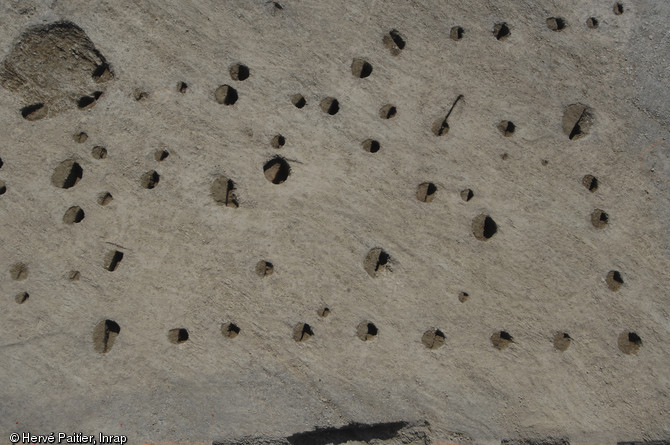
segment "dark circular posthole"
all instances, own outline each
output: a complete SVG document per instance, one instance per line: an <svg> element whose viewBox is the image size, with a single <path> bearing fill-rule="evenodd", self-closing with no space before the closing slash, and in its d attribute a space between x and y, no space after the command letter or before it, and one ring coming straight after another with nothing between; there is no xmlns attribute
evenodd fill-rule
<svg viewBox="0 0 670 445"><path fill-rule="evenodd" d="M93 158L98 159L105 159L107 156L107 150L105 147L99 146L95 146L94 148L93 146L91 153Z"/></svg>
<svg viewBox="0 0 670 445"><path fill-rule="evenodd" d="M117 336L120 334L120 326L115 321L107 319L98 323L94 329L93 334L93 338L94 350L99 353L108 353L111 349Z"/></svg>
<svg viewBox="0 0 670 445"><path fill-rule="evenodd" d="M427 348L432 350L440 347L444 345L446 338L443 332L436 328L432 328L424 332L421 340L423 345Z"/></svg>
<svg viewBox="0 0 670 445"><path fill-rule="evenodd" d="M553 341L554 348L562 352L566 351L569 347L571 343L571 338L569 334L562 332L560 332L555 334Z"/></svg>
<svg viewBox="0 0 670 445"><path fill-rule="evenodd" d="M236 337L240 334L240 329L236 324L230 322L222 324L221 328L221 332L224 337L232 339Z"/></svg>
<svg viewBox="0 0 670 445"><path fill-rule="evenodd" d="M622 3L618 2L613 5L613 11L615 15L622 15L624 12L624 8Z"/></svg>
<svg viewBox="0 0 670 445"><path fill-rule="evenodd" d="M250 73L249 68L245 65L238 63L230 67L230 75L233 80L240 81L244 81L249 77Z"/></svg>
<svg viewBox="0 0 670 445"><path fill-rule="evenodd" d="M297 342L304 342L315 335L310 325L306 323L299 323L294 326L293 332L293 339Z"/></svg>
<svg viewBox="0 0 670 445"><path fill-rule="evenodd" d="M434 199L437 191L437 188L435 184L431 182L426 182L419 184L416 194L417 199L422 202L429 203Z"/></svg>
<svg viewBox="0 0 670 445"><path fill-rule="evenodd" d="M83 168L75 161L71 159L61 162L55 169L51 179L53 185L57 187L67 189L72 187L77 184L83 175Z"/></svg>
<svg viewBox="0 0 670 445"><path fill-rule="evenodd" d="M142 175L141 180L141 186L147 189L152 189L156 187L160 180L160 176L154 169Z"/></svg>
<svg viewBox="0 0 670 445"><path fill-rule="evenodd" d="M260 260L256 265L255 270L256 274L261 277L266 277L272 275L274 268L273 264L271 262L263 260Z"/></svg>
<svg viewBox="0 0 670 445"><path fill-rule="evenodd" d="M598 182L597 178L592 175L588 174L584 176L582 180L582 184L585 188L591 192L595 192L598 188Z"/></svg>
<svg viewBox="0 0 670 445"><path fill-rule="evenodd" d="M189 334L186 328L176 328L168 331L168 339L171 343L176 344L180 344L186 342L189 338Z"/></svg>
<svg viewBox="0 0 670 445"><path fill-rule="evenodd" d="M77 103L78 108L83 110L84 109L89 109L93 107L97 102L97 100L104 94L100 91L96 91L90 95L84 96L79 99Z"/></svg>
<svg viewBox="0 0 670 445"><path fill-rule="evenodd" d="M286 141L285 137L280 134L277 134L272 138L271 142L271 146L276 149L280 149L281 148L285 145Z"/></svg>
<svg viewBox="0 0 670 445"><path fill-rule="evenodd" d="M115 271L118 267L124 256L124 253L120 251L109 251L106 255L104 259L104 268L111 272Z"/></svg>
<svg viewBox="0 0 670 445"><path fill-rule="evenodd" d="M618 346L621 351L626 354L637 354L639 350L642 345L642 341L640 337L637 333L629 331L624 331L619 335L618 340Z"/></svg>
<svg viewBox="0 0 670 445"><path fill-rule="evenodd" d="M46 117L48 112L48 108L42 103L37 103L30 105L26 106L21 109L21 114L23 118L27 120L32 121L38 120Z"/></svg>
<svg viewBox="0 0 670 445"><path fill-rule="evenodd" d="M378 329L375 324L369 321L362 321L357 327L356 333L359 339L363 341L368 341L374 339L378 334Z"/></svg>
<svg viewBox="0 0 670 445"><path fill-rule="evenodd" d="M318 315L323 318L327 317L330 313L330 309L329 308L324 306L318 309L317 312Z"/></svg>
<svg viewBox="0 0 670 445"><path fill-rule="evenodd" d="M97 201L99 205L105 206L107 205L113 200L113 196L108 192L103 192L98 196L98 200Z"/></svg>
<svg viewBox="0 0 670 445"><path fill-rule="evenodd" d="M176 88L178 92L182 94L186 93L187 89L188 89L188 85L186 82L180 81L177 84Z"/></svg>
<svg viewBox="0 0 670 445"><path fill-rule="evenodd" d="M396 116L397 114L397 109L394 105L388 104L386 104L380 108L379 113L380 118L385 119L390 119Z"/></svg>
<svg viewBox="0 0 670 445"><path fill-rule="evenodd" d="M379 151L381 147L379 142L376 140L371 139L367 139L361 143L361 147L366 151L370 153L375 153Z"/></svg>
<svg viewBox="0 0 670 445"><path fill-rule="evenodd" d="M463 292L459 292L458 299L461 303L463 303L468 300L469 296L469 293L467 292L461 291Z"/></svg>
<svg viewBox="0 0 670 445"><path fill-rule="evenodd" d="M453 40L458 41L462 39L463 38L464 30L461 26L455 26L451 28L450 33L450 38Z"/></svg>
<svg viewBox="0 0 670 445"><path fill-rule="evenodd" d="M510 121L505 120L500 122L497 126L497 128L505 137L509 137L513 135L515 131L516 127L514 123Z"/></svg>
<svg viewBox="0 0 670 445"><path fill-rule="evenodd" d="M594 17L591 17L587 19L586 23L587 27L591 29L595 29L598 28L599 24L599 23L598 19Z"/></svg>
<svg viewBox="0 0 670 445"><path fill-rule="evenodd" d="M600 209L595 209L591 215L591 219L592 225L596 228L601 229L607 226L609 219L609 215L604 211Z"/></svg>
<svg viewBox="0 0 670 445"><path fill-rule="evenodd" d="M113 73L109 64L105 62L103 62L95 68L92 74L92 78L95 83L102 83L106 82L110 80L114 77Z"/></svg>
<svg viewBox="0 0 670 445"><path fill-rule="evenodd" d="M227 105L234 105L238 99L238 94L236 89L228 85L222 85L217 88L215 92L215 97L216 101L220 104Z"/></svg>
<svg viewBox="0 0 670 445"><path fill-rule="evenodd" d="M497 40L501 41L506 39L507 38L511 35L511 32L508 25L507 24L503 22L504 23L499 23L495 24L493 31L493 34Z"/></svg>
<svg viewBox="0 0 670 445"><path fill-rule="evenodd" d="M159 149L154 152L154 159L159 162L163 161L164 160L169 156L169 152L167 150L163 149Z"/></svg>
<svg viewBox="0 0 670 445"><path fill-rule="evenodd" d="M478 240L482 241L486 241L496 234L497 230L497 225L493 219L489 216L485 214L481 214L473 219L472 226L472 230L474 235Z"/></svg>
<svg viewBox="0 0 670 445"><path fill-rule="evenodd" d="M469 189L465 189L460 192L460 196L463 201L467 202L473 198L474 196L474 194L472 190L468 188Z"/></svg>
<svg viewBox="0 0 670 445"><path fill-rule="evenodd" d="M84 219L85 215L84 211L78 206L73 206L68 209L65 213L63 217L63 223L67 224L71 224L80 223Z"/></svg>
<svg viewBox="0 0 670 445"><path fill-rule="evenodd" d="M623 285L624 281L620 272L615 270L610 270L606 276L606 283L609 289L614 292L618 291L621 287Z"/></svg>
<svg viewBox="0 0 670 445"><path fill-rule="evenodd" d="M279 156L276 156L265 163L263 167L264 173L267 180L276 185L284 183L287 179L291 171L289 163L283 158Z"/></svg>
<svg viewBox="0 0 670 445"><path fill-rule="evenodd" d="M291 101L294 106L299 109L303 108L306 104L306 100L302 94L296 94L292 96Z"/></svg>
<svg viewBox="0 0 670 445"><path fill-rule="evenodd" d="M388 253L386 253L383 249L379 248L372 248L368 253L364 261L364 270L373 278L378 276L383 270L387 270L391 271L389 264L391 259Z"/></svg>
<svg viewBox="0 0 670 445"><path fill-rule="evenodd" d="M0 180L0 195L4 195L6 193L7 189L5 181Z"/></svg>
<svg viewBox="0 0 670 445"><path fill-rule="evenodd" d="M546 24L547 26L550 30L559 32L565 29L567 25L564 19L559 17L551 17L546 19Z"/></svg>
<svg viewBox="0 0 670 445"><path fill-rule="evenodd" d="M321 100L320 106L323 112L333 116L339 112L339 104L338 100L332 97L328 97Z"/></svg>
<svg viewBox="0 0 670 445"><path fill-rule="evenodd" d="M383 40L383 44L389 49L391 54L395 56L399 55L402 50L406 45L405 39L403 37L396 29L394 29L384 36Z"/></svg>
<svg viewBox="0 0 670 445"><path fill-rule="evenodd" d="M372 65L364 59L354 59L351 66L351 71L354 76L360 78L366 78L372 73L373 69Z"/></svg>
<svg viewBox="0 0 670 445"><path fill-rule="evenodd" d="M508 332L504 331L498 331L493 334L490 339L492 344L495 348L499 350L503 350L507 348L510 344L514 342L512 336Z"/></svg>
<svg viewBox="0 0 670 445"><path fill-rule="evenodd" d="M18 304L22 304L25 302L29 299L29 293L27 292L21 292L15 296L15 302Z"/></svg>

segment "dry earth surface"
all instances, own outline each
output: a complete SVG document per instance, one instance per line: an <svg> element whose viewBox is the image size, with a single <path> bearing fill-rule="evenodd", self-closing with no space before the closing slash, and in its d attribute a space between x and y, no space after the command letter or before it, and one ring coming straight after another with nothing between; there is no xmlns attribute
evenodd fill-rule
<svg viewBox="0 0 670 445"><path fill-rule="evenodd" d="M447 1L164 1L4 0L0 2L0 225L0 289L4 307L0 314L0 442L12 432L126 434L129 443L250 444L404 443L421 444L607 444L670 440L670 315L668 306L670 154L670 34L667 30L670 4L653 0Z"/></svg>

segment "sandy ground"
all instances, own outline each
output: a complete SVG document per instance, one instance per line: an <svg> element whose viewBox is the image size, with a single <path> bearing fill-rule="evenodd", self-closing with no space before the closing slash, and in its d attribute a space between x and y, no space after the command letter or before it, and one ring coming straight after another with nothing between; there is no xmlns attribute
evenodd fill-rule
<svg viewBox="0 0 670 445"><path fill-rule="evenodd" d="M51 54L23 54L35 82L29 89L0 88L0 178L6 190L0 197L0 288L5 307L0 313L0 441L11 432L125 434L131 444L174 442L283 443L298 433L356 423L371 426L366 442L492 444L505 439L550 438L575 444L613 444L618 441L670 439L670 316L668 312L670 137L668 4L655 1L624 1L619 15L611 1L305 1L280 0L281 7L262 1L6 1L0 3L0 57L6 61L31 27L67 20L81 29L110 66L113 77L100 84L78 74L84 63L67 45ZM42 119L24 119L21 110L39 100L53 105ZM352 74L353 59L364 59L373 69L364 79ZM589 107L575 116L566 135L564 113L574 103ZM357 439L341 431L315 441L325 444ZM237 63L249 68L248 78L234 81L231 70ZM105 93L83 108L71 97ZM504 21L510 34L498 40L493 28ZM566 29L553 31L545 20L560 17ZM362 144L371 138L380 144L376 152L365 151ZM497 128L503 120L515 124L507 137ZM585 174L598 178L593 191L583 185ZM67 160L78 163L81 173L60 167ZM460 41L449 37L456 25L464 29ZM298 109L291 100L301 93L307 105ZM79 80L40 84L42 78ZM597 18L598 28L587 27L589 17ZM372 427L402 422L400 428Z"/></svg>

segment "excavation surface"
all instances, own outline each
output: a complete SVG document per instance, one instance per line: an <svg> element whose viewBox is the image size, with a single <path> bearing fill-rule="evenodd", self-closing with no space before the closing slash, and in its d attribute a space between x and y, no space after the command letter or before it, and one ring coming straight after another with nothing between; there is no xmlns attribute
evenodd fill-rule
<svg viewBox="0 0 670 445"><path fill-rule="evenodd" d="M333 443L422 444L605 444L670 438L670 318L668 307L670 159L669 36L666 31L670 6L658 1L380 1L280 2L9 0L0 3L0 225L0 289L4 307L0 314L0 432L4 442L11 432L125 434L130 444L176 443L323 444Z"/></svg>

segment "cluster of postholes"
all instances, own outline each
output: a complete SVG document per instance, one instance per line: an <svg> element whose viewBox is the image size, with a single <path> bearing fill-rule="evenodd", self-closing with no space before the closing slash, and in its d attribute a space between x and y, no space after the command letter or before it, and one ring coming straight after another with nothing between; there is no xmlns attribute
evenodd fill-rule
<svg viewBox="0 0 670 445"><path fill-rule="evenodd" d="M83 177L83 167L74 159L66 159L57 165L52 174L51 181L54 186L65 189L73 188ZM219 175L213 179L210 189L211 197L217 204L235 208L240 207L236 192L236 183L225 175ZM576 133L583 134L586 119L590 124L591 120L587 107L578 105L569 106L564 117L564 127L573 139ZM267 180L273 184L283 184L291 173L290 164L281 156L274 156L263 165L263 171ZM476 239L486 242L498 232L497 224L490 215L482 213L472 220L472 232ZM431 182L422 182L417 187L415 195L419 202L429 203L434 200L438 190L437 185ZM139 184L146 189L152 189L158 186L161 174L152 169L139 176ZM85 211L78 206L72 206L65 211L63 222L69 224L79 223L85 218ZM595 209L591 216L592 225L599 229L605 228L609 221L609 216L603 209ZM598 179L592 175L588 174L582 178L582 185L592 193L598 189ZM104 146L96 145L90 150L94 159L106 159L108 151ZM376 140L368 139L361 144L365 150L375 154L381 147ZM497 125L502 134L508 136L514 131L515 125L507 120ZM103 192L98 197L98 204L105 206L114 198L109 192ZM154 159L160 163L170 155L166 149L159 149L154 152ZM459 192L461 199L468 203L474 196L473 189L467 188ZM285 144L285 138L281 135L275 135L270 142L273 147L280 148ZM80 130L72 136L77 143L87 142L88 135ZM0 194L6 193L6 184L0 181ZM440 128L446 128L448 115L440 122ZM235 72L239 78L239 66ZM0 158L0 169L3 162ZM454 103L458 102L459 96Z"/></svg>
<svg viewBox="0 0 670 445"><path fill-rule="evenodd" d="M115 339L120 334L120 326L114 320L106 319L97 324L93 332L94 349L98 352L105 353L110 351ZM375 248L368 253L364 262L364 268L370 275L375 276L383 268L388 268L390 256L381 249ZM637 333L630 331L623 331L618 338L618 346L621 351L627 354L636 354L643 342ZM429 349L436 349L444 345L446 341L446 336L440 329L433 327L425 331L421 337L422 344ZM364 320L356 326L356 336L363 341L373 340L379 333L379 329L372 321ZM301 321L295 325L292 332L292 338L297 342L305 342L315 335L312 325ZM515 343L513 337L506 331L502 330L493 333L490 339L492 345L499 350L503 350ZM124 256L123 252L116 250L111 250L104 256L104 268L113 273L117 269ZM189 333L187 329L182 327L169 330L167 334L168 339L171 343L178 344L186 342L189 338ZM557 332L553 338L553 344L556 350L561 351L567 350L573 340L567 332ZM16 281L25 281L28 277L28 266L23 263L15 263L10 268L9 272L12 279ZM241 331L240 327L232 322L222 323L221 332L224 337L232 339L238 336ZM255 273L261 277L270 276L274 270L273 264L268 261L262 260L256 264ZM17 304L24 304L30 297L28 292L21 292L14 297ZM325 318L331 313L331 308L324 306L317 310L318 317ZM68 276L72 280L77 280L81 277L79 271L71 271ZM464 302L469 298L468 292L460 292L458 296L459 301Z"/></svg>
<svg viewBox="0 0 670 445"><path fill-rule="evenodd" d="M587 135L593 123L593 111L584 104L572 104L565 109L563 117L563 131L571 141ZM56 166L51 178L53 185L66 189L74 187L83 176L83 169L75 159L67 159ZM221 174L212 181L210 192L213 200L220 205L237 208L239 204L234 181ZM94 345L98 352L108 352L121 328L113 320L103 320L94 329ZM372 277L376 277L383 271L392 271L392 257L381 248L372 248L364 259L363 268ZM263 164L264 176L273 184L283 184L288 178L292 170L287 160L280 156L274 156ZM486 242L497 233L498 226L491 216L483 213L472 220L472 232L476 239ZM215 89L214 96L217 103L228 106L235 104L239 98L238 90L231 85L224 84ZM635 332L624 331L618 338L619 349L625 353L636 353L643 342ZM394 28L382 40L393 56L399 55L406 45L406 39ZM423 333L421 342L430 349L440 348L446 340L444 333L435 327ZM448 117L463 95L458 95L446 114L433 121L431 130L434 135L443 136L449 132ZM417 186L416 197L420 202L429 203L436 197L437 187L433 182L423 182ZM351 65L351 74L360 79L370 77L374 67L364 59L354 58ZM378 333L376 325L368 320L357 325L356 334L363 341L374 339ZM515 341L507 331L498 331L491 336L491 344L502 351ZM308 323L298 323L293 329L293 339L299 342L306 341L315 334ZM140 186L153 190L160 182L160 173L150 169L139 178ZM81 223L86 213L78 206L71 206L64 213L63 222L67 224ZM117 269L124 255L122 251L114 250L107 253L104 259L104 268L111 272ZM329 115L336 115L340 110L340 102L335 97L324 97L320 103L320 110ZM605 282L611 291L617 291L624 284L620 271L612 270L605 275ZM230 67L229 73L232 80L241 81L248 79L251 73L246 65L238 63ZM591 224L598 229L606 228L610 216L601 209L595 209L591 215ZM16 263L9 269L13 280L26 280L29 268L23 263ZM182 343L188 340L188 331L184 327L168 331L168 339L173 343ZM555 349L562 351L567 349L572 339L567 333L559 332L553 338ZM508 23L497 23L492 31L497 40L505 40L511 33ZM516 124L503 119L496 127L504 137L510 137L516 132ZM21 113L25 119L32 120L43 117L39 112L41 107L37 104L22 108ZM256 274L264 277L273 274L274 266L269 261L260 261L256 266ZM561 31L568 25L561 17L550 17L545 21L550 30ZM80 109L90 109L103 94L97 92L88 97L82 97L78 104ZM386 104L379 109L379 118L390 119L398 114L397 106ZM382 147L376 139L366 139L361 144L363 151L376 154ZM221 333L228 338L235 338L241 329L233 323L224 323ZM598 190L598 179L589 174L582 178L582 185L591 192ZM107 158L107 148L96 144L91 150L92 157L99 160ZM298 110L308 105L305 97L298 92L289 99ZM279 149L285 145L287 139L279 133L270 140L271 147ZM465 31L461 26L451 28L450 37L455 40L462 39ZM99 205L106 205L114 198L108 191L97 196ZM153 158L160 163L170 155L166 149L157 149ZM149 93L136 88L133 93L134 100L141 101L149 98ZM459 191L461 199L468 203L475 195L470 188ZM72 136L77 143L87 142L88 135L81 130ZM15 296L16 303L23 304L30 298L27 291ZM175 86L178 92L184 94L188 91L188 83L181 81ZM598 28L598 20L591 16L586 23L591 28ZM615 14L620 15L624 10L622 3L616 3L613 8ZM71 280L79 280L80 272L72 270L68 275ZM469 297L468 292L459 292L459 302L465 302ZM318 310L320 317L326 317L331 309L325 307ZM0 180L0 196L7 191L6 183ZM0 169L4 165L0 158Z"/></svg>
<svg viewBox="0 0 670 445"><path fill-rule="evenodd" d="M116 338L120 333L121 328L115 321L107 319L99 322L93 330L93 341L95 352L106 353L110 351ZM636 332L624 331L617 338L618 347L624 354L636 354L642 345L642 341ZM446 336L439 328L431 327L422 334L420 339L422 344L428 349L433 350L440 348L446 343ZM356 326L355 336L365 342L374 340L379 334L379 329L374 323L368 320L363 320ZM293 340L300 343L306 341L315 336L314 328L306 322L299 322L293 327L292 334ZM515 342L512 336L506 331L497 331L491 335L490 340L493 347L498 350L504 350ZM181 327L168 330L167 338L170 343L181 344L189 341L189 334L188 329ZM568 349L573 340L569 334L564 332L556 332L552 340L554 348L558 351L564 352ZM226 322L221 325L220 332L224 338L233 339L241 333L241 328L233 322ZM331 313L329 307L322 307L317 312L320 317L325 318Z"/></svg>
<svg viewBox="0 0 670 445"><path fill-rule="evenodd" d="M550 17L545 20L546 25L550 30L558 32L565 30L569 25L563 17ZM500 22L495 24L492 33L497 40L504 40L511 35L511 30L509 25L505 22ZM450 30L450 38L457 41L461 40L464 36L465 32L464 28L460 26L453 26ZM585 22L586 26L591 29L595 29L599 27L599 20L595 17L588 17ZM620 15L624 13L624 7L622 3L618 2L613 5L613 11L615 15ZM405 44L402 39L402 46L396 44L395 49L391 47L392 54L397 55ZM390 47L391 42L395 43L392 37L388 41Z"/></svg>

